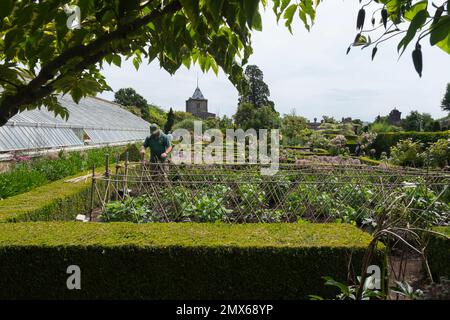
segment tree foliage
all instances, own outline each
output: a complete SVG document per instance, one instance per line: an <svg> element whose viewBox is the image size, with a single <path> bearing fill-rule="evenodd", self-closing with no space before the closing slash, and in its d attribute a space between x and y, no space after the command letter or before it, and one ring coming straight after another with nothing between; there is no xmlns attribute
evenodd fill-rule
<svg viewBox="0 0 450 320"><path fill-rule="evenodd" d="M320 0L135 0L115 0L107 1L85 0L49 0L45 1L23 0L2 0L0 7L0 98L0 126L20 111L45 106L56 115L68 118L68 111L58 101L57 94L70 94L76 103L83 97L111 89L100 72L104 63L120 66L123 58L130 59L137 70L144 61L149 63L157 59L161 67L173 75L182 65L189 67L196 62L204 72L212 69L217 74L220 67L240 92L245 92L247 83L244 79L243 68L252 53L251 32L262 30L261 8L271 7L278 20L282 19L289 30L296 15L308 30L313 23ZM450 21L448 2L442 0L434 7L426 1L400 0L373 0L363 5L363 11L369 5L375 3L378 8L373 11L374 30L385 30L380 37L372 41L368 34L372 32L364 28L368 14L359 14L358 34L351 46L373 46L373 57L381 44L399 34L404 35L398 46L400 53L416 38L413 54L415 68L421 75L422 65L421 41L428 36L430 42L450 54ZM68 21L77 11L73 6L78 6L80 14L79 28L72 28Z"/></svg>
<svg viewBox="0 0 450 320"><path fill-rule="evenodd" d="M137 107L140 111L142 118L148 121L150 120L149 110L147 100L139 94L132 88L123 88L118 90L115 94L115 98L114 102L115 102L123 106L130 107Z"/></svg>
<svg viewBox="0 0 450 320"><path fill-rule="evenodd" d="M422 76L423 66L423 60L421 46L427 37L431 46L436 46L450 54L450 20L448 0L433 1L421 0L370 0L363 4L357 15L357 34L353 41L347 50L347 54L352 47L361 47L363 48L372 47L372 60L374 59L381 44L395 37L401 36L397 47L400 57L409 45L413 42L413 48L411 53L414 66L419 76ZM369 24L369 18L371 26L367 27Z"/></svg>
<svg viewBox="0 0 450 320"><path fill-rule="evenodd" d="M263 73L258 66L254 65L247 65L245 72L245 78L247 83L248 89L246 92L239 97L239 103L249 103L253 105L257 108L264 106L270 106L274 109L274 102L269 100L270 92L268 85L264 81L264 77Z"/></svg>
<svg viewBox="0 0 450 320"><path fill-rule="evenodd" d="M283 141L286 141L286 144L290 145L294 145L299 144L299 142L304 135L307 130L307 119L303 117L295 115L293 112L292 114L284 115L281 126L281 132L283 136Z"/></svg>
<svg viewBox="0 0 450 320"><path fill-rule="evenodd" d="M143 61L151 62L157 59L161 67L172 74L182 65L188 67L196 62L204 72L211 69L217 74L220 66L239 90L243 90L243 68L252 52L251 30L262 30L260 8L269 6L268 0L164 0L115 0L107 1L85 0L55 0L41 1L25 0L21 1L3 0L0 7L0 85L3 89L0 95L0 126L20 111L45 106L56 115L68 118L68 111L57 101L57 94L70 94L76 103L83 97L110 89L100 71L104 63L120 66L123 58L131 59L137 70ZM271 0L272 7L278 19L283 18L289 27L292 22L294 9L301 12L300 17L308 26L307 15L312 21L315 15L313 1ZM77 5L81 14L78 28L68 28L68 19L77 13L73 6Z"/></svg>
<svg viewBox="0 0 450 320"><path fill-rule="evenodd" d="M441 105L442 109L445 111L446 111L450 112L450 83L448 83L446 88L446 92L442 100Z"/></svg>
<svg viewBox="0 0 450 320"><path fill-rule="evenodd" d="M235 123L238 128L242 128L244 130L250 129L254 129L258 131L260 129L270 129L279 128L281 125L281 120L278 112L277 112L270 106L264 106L257 108L252 104L248 103L243 103L238 106L238 110L234 116Z"/></svg>
<svg viewBox="0 0 450 320"><path fill-rule="evenodd" d="M167 115L167 120L164 126L164 132L167 133L171 132L174 124L174 113L171 107Z"/></svg>
<svg viewBox="0 0 450 320"><path fill-rule="evenodd" d="M432 118L430 114L426 113L421 113L417 111L413 111L403 119L401 125L405 131L416 131L420 132L427 131L425 132L439 131L440 127L437 131L435 126L436 121Z"/></svg>

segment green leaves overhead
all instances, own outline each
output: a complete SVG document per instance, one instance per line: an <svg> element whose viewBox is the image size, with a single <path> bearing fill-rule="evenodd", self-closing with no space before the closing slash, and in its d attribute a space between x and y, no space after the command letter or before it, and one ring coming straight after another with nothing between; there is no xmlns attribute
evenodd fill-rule
<svg viewBox="0 0 450 320"><path fill-rule="evenodd" d="M321 0L302 0L298 1L282 0L273 0L273 10L276 15L278 22L282 16L285 21L285 25L289 30L292 34L292 23L295 15L298 9L298 15L300 19L304 24L305 28L309 31L314 22L316 13L316 8L320 1Z"/></svg>
<svg viewBox="0 0 450 320"><path fill-rule="evenodd" d="M182 65L189 67L196 62L204 72L211 70L217 74L220 67L239 90L244 90L243 69L253 51L251 45L251 31L262 30L261 8L273 4L273 8L280 17L291 4L301 12L300 17L308 28L307 15L312 22L316 11L312 0L299 1L289 0L278 1L256 0L168 0L160 1L126 0L99 1L95 0L73 0L23 1L2 0L0 7L0 86L4 89L0 94L0 126L21 110L47 105L57 114L65 112L50 97L56 93L70 94L76 102L86 95L94 95L109 88L100 72L105 62L120 67L123 59L130 59L136 69L145 61L149 63L157 59L161 67L172 74ZM68 29L68 17L76 14L75 5L79 7L81 29ZM294 18L287 15L289 28Z"/></svg>
<svg viewBox="0 0 450 320"><path fill-rule="evenodd" d="M409 20L411 18L411 22L405 36L398 45L398 49L402 54L408 45L416 35L417 31L421 29L425 23L428 17L427 6L427 1L422 1L415 5L410 10L405 13L405 18Z"/></svg>
<svg viewBox="0 0 450 320"><path fill-rule="evenodd" d="M413 64L420 77L422 75L423 61L421 46L421 42L424 38L429 37L429 41L432 46L436 46L450 54L450 18L448 8L448 0L441 0L436 4L433 2L425 0L378 0L376 2L382 5L373 11L372 16L372 21L373 29L364 31L362 26L364 22L365 13L371 2L364 4L358 13L357 22L357 29L362 31L359 32L351 46L362 46L363 49L373 45L372 54L372 60L373 60L379 48L380 44L399 35L403 35L397 46L398 51L401 56L410 44L415 40L415 45L412 51ZM384 31L381 35L377 34L374 41L371 40L369 34L374 33L384 25ZM377 17L381 23L376 26ZM350 46L346 53L348 54L350 50Z"/></svg>
<svg viewBox="0 0 450 320"><path fill-rule="evenodd" d="M444 51L450 54L450 15L440 17L439 19L434 19L436 22L432 24L431 28L430 43L432 46L435 45L442 49Z"/></svg>

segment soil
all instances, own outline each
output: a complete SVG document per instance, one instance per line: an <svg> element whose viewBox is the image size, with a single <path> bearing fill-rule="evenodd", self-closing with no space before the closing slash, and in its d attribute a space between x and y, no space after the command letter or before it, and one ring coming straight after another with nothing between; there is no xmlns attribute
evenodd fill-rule
<svg viewBox="0 0 450 320"><path fill-rule="evenodd" d="M408 258L403 257L403 264L402 261L402 256L393 254L389 258L390 269L389 278L389 287L396 287L395 280L404 282L408 282L414 289L423 288L426 282L426 278L424 276L422 259L418 255L406 257ZM390 294L390 299L395 300L409 300L403 296L393 293L391 289Z"/></svg>
<svg viewBox="0 0 450 320"><path fill-rule="evenodd" d="M93 210L91 216L92 220L90 221L95 222L100 222L100 216L102 212L102 209L101 208L97 208Z"/></svg>

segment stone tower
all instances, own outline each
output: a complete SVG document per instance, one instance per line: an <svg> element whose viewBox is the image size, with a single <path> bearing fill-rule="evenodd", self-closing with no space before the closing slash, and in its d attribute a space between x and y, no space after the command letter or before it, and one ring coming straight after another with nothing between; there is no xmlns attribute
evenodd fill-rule
<svg viewBox="0 0 450 320"><path fill-rule="evenodd" d="M211 117L215 117L215 114L208 112L208 101L203 95L199 87L197 86L192 96L186 102L186 112L188 112L199 118L206 119Z"/></svg>
<svg viewBox="0 0 450 320"><path fill-rule="evenodd" d="M400 124L401 120L401 112L395 108L389 113L388 118L388 123L392 125L396 125Z"/></svg>

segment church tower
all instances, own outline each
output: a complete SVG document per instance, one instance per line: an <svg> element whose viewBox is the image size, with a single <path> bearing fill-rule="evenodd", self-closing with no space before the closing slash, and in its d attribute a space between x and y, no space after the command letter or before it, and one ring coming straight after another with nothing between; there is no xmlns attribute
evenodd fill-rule
<svg viewBox="0 0 450 320"><path fill-rule="evenodd" d="M186 102L186 112L188 112L199 118L206 119L211 117L215 117L215 114L211 113L208 112L208 101L204 96L197 84L197 87L194 92L192 96Z"/></svg>

